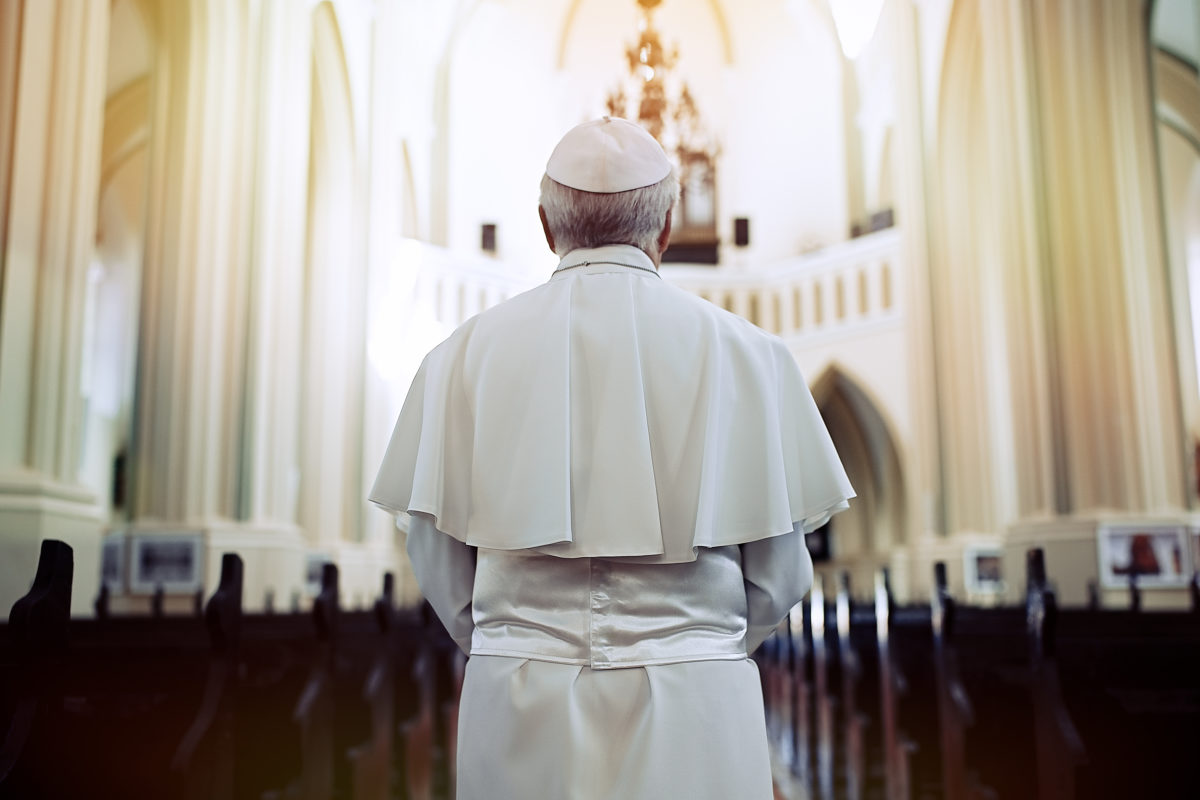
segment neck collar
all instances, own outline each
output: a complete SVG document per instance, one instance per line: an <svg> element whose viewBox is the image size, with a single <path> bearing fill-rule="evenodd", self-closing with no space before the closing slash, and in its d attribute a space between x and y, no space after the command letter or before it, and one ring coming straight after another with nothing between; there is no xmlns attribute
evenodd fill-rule
<svg viewBox="0 0 1200 800"><path fill-rule="evenodd" d="M552 279L581 273L586 274L621 272L630 272L643 273L660 277L650 257L641 249L628 245L608 245L596 248L582 248L571 251L564 256L553 274Z"/></svg>

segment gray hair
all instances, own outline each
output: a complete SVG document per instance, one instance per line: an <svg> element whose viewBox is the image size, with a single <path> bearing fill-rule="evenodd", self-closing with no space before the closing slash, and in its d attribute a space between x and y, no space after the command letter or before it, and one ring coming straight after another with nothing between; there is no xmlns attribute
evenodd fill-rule
<svg viewBox="0 0 1200 800"><path fill-rule="evenodd" d="M541 184L540 204L544 210L557 254L561 256L575 249L615 244L624 244L636 246L654 257L659 256L657 241L664 227L667 214L674 205L678 196L678 184L673 172L659 182L645 187L617 193L596 193L571 188L544 175Z"/></svg>

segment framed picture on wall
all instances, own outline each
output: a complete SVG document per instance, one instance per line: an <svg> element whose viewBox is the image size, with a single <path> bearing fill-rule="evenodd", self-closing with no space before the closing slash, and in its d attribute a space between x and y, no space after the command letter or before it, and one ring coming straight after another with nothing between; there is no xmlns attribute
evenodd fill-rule
<svg viewBox="0 0 1200 800"><path fill-rule="evenodd" d="M203 588L203 534L199 531L186 531L177 533L150 534L141 533L130 536L130 592L135 593L153 593L160 585L167 594L191 594Z"/></svg>
<svg viewBox="0 0 1200 800"><path fill-rule="evenodd" d="M1188 529L1192 560L1191 569L1193 574L1200 574L1200 527L1194 526Z"/></svg>
<svg viewBox="0 0 1200 800"><path fill-rule="evenodd" d="M110 593L124 592L127 574L127 534L122 530L109 532L103 540L101 554L101 583L109 588Z"/></svg>
<svg viewBox="0 0 1200 800"><path fill-rule="evenodd" d="M1185 558L1188 552L1187 529L1180 525L1152 525L1111 524L1099 526L1098 535L1099 574L1103 588L1122 588L1127 586L1135 575L1139 588L1174 588L1186 585L1191 569Z"/></svg>
<svg viewBox="0 0 1200 800"><path fill-rule="evenodd" d="M1003 550L997 546L987 546L974 545L964 548L964 585L969 595L1001 595L1005 590L1003 562Z"/></svg>

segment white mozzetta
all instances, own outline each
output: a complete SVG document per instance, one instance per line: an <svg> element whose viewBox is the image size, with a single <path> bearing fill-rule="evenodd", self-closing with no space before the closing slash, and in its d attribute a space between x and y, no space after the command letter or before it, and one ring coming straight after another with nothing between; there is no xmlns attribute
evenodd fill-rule
<svg viewBox="0 0 1200 800"><path fill-rule="evenodd" d="M370 499L392 511L429 513L442 531L471 545L501 549L533 548L559 556L642 556L667 563L694 560L696 547L742 543L818 526L854 495L796 363L782 342L744 321L663 282L645 253L625 245L570 252L549 282L468 321L424 360L402 411ZM522 476L518 482L498 479L505 473Z"/></svg>

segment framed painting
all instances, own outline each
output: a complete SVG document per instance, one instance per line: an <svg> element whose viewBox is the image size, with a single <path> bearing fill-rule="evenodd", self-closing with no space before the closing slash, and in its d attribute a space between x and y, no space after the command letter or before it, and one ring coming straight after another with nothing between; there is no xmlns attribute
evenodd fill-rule
<svg viewBox="0 0 1200 800"><path fill-rule="evenodd" d="M124 530L116 530L108 533L103 540L101 548L101 583L109 588L110 593L122 593L126 588L127 568L128 536Z"/></svg>
<svg viewBox="0 0 1200 800"><path fill-rule="evenodd" d="M1136 577L1138 588L1174 588L1186 585L1191 569L1184 559L1188 551L1187 530L1183 525L1125 524L1105 524L1098 528L1098 546L1099 574L1102 586L1106 588L1120 588L1128 586L1132 577Z"/></svg>
<svg viewBox="0 0 1200 800"><path fill-rule="evenodd" d="M174 533L140 533L130 536L130 592L135 593L153 593L160 585L167 594L191 594L203 588L203 534L199 530Z"/></svg>
<svg viewBox="0 0 1200 800"><path fill-rule="evenodd" d="M1003 550L996 546L967 546L964 550L964 583L966 591L973 595L998 595L1005 591L1003 560Z"/></svg>

